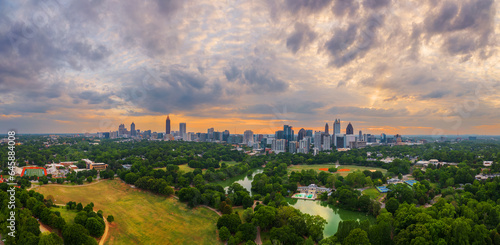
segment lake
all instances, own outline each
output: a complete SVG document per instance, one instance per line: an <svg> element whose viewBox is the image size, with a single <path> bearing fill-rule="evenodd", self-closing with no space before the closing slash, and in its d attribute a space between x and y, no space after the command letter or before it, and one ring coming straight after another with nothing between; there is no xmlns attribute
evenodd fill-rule
<svg viewBox="0 0 500 245"><path fill-rule="evenodd" d="M325 202L308 200L285 198L290 205L304 213L307 213L313 215L319 215L325 219L328 222L325 226L324 233L324 237L333 236L337 231L339 222L343 220L360 220L358 221L368 220L374 225L376 220L373 216L365 215L365 213L357 212L341 209L332 205L329 205ZM263 173L263 169L255 169L251 177L246 176L246 174L239 175L216 183L223 186L226 191L232 183L239 183L251 193L251 184L254 176L259 173Z"/></svg>
<svg viewBox="0 0 500 245"><path fill-rule="evenodd" d="M287 198L286 199L292 208L293 207L300 210L301 212L313 215L319 215L325 219L328 222L325 226L324 233L324 237L333 236L337 231L339 222L343 220L357 220L359 221L368 220L374 225L376 220L372 215L365 215L365 213L357 212L341 209L332 205L328 205L326 202L307 200Z"/></svg>
<svg viewBox="0 0 500 245"><path fill-rule="evenodd" d="M223 186L226 191L227 191L228 187L233 183L238 183L241 185L251 193L251 184L253 180L253 176L255 176L255 175L263 172L263 169L255 169L251 177L248 177L247 174L243 174L238 176L232 177L223 181L217 182L217 184L219 184Z"/></svg>

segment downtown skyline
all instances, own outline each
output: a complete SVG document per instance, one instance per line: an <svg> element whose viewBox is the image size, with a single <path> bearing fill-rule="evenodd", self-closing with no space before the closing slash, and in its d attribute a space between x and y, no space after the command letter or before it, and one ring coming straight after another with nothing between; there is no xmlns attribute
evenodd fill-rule
<svg viewBox="0 0 500 245"><path fill-rule="evenodd" d="M294 125L294 129L306 128L321 131L337 117L356 126L354 131L409 135L498 135L500 131L500 59L498 53L499 30L498 4L491 0L417 1L365 0L343 1L337 0L225 1L155 1L144 3L125 1L118 7L111 1L88 2L51 0L46 3L29 1L0 1L0 130L15 129L22 133L92 133L116 130L120 124L134 122L137 128L163 132L165 119L169 115L172 121L172 130L177 131L180 122L187 122L187 132L203 132L209 127L241 134L247 129L259 134L272 134L285 124Z"/></svg>

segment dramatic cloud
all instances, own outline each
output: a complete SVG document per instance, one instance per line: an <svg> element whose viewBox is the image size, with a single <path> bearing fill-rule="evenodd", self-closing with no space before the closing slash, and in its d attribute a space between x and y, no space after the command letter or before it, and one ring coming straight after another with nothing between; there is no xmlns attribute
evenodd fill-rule
<svg viewBox="0 0 500 245"><path fill-rule="evenodd" d="M141 2L128 0L60 1L55 0L39 1L23 0L19 1L0 1L0 128L18 127L22 132L72 132L114 130L120 124L134 120L138 127L160 131L166 113L176 120L187 121L192 131L202 131L211 126L242 132L246 129L265 129L271 132L285 122L298 127L323 127L325 122L340 116L361 128L410 134L430 134L435 127L449 133L496 133L500 118L491 114L500 107L500 76L498 4L492 0L401 1L381 0L264 0L222 1L158 0Z"/></svg>

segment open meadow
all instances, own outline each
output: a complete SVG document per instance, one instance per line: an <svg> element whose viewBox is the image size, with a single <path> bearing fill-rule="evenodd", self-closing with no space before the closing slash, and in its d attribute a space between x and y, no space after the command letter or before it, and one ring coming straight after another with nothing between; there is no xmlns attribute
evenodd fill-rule
<svg viewBox="0 0 500 245"><path fill-rule="evenodd" d="M216 232L216 224L218 217L216 213L206 208L200 207L193 209L188 208L186 204L180 202L172 197L168 198L133 188L119 180L101 181L93 185L69 188L64 186L48 185L41 186L36 190L45 195L53 195L56 204L64 204L70 201L80 202L84 205L93 202L95 206L93 211L103 210L104 216L113 215L115 220L110 226L110 232L105 244L208 244L221 244L218 240ZM62 216L70 218L71 213L63 213L62 208L58 208Z"/></svg>

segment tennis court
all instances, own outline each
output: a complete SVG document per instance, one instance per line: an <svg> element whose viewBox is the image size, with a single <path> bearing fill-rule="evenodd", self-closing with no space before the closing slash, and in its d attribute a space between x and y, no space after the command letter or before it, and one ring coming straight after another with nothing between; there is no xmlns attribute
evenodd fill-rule
<svg viewBox="0 0 500 245"><path fill-rule="evenodd" d="M386 193L390 191L390 189L389 189L385 186L380 186L375 188L381 193Z"/></svg>
<svg viewBox="0 0 500 245"><path fill-rule="evenodd" d="M410 186L412 186L419 181L413 180L406 180L408 181L403 181Z"/></svg>
<svg viewBox="0 0 500 245"><path fill-rule="evenodd" d="M43 177L41 176L46 176L46 171L44 168L38 167L25 167L22 172L21 176L29 176L29 177L34 176Z"/></svg>

